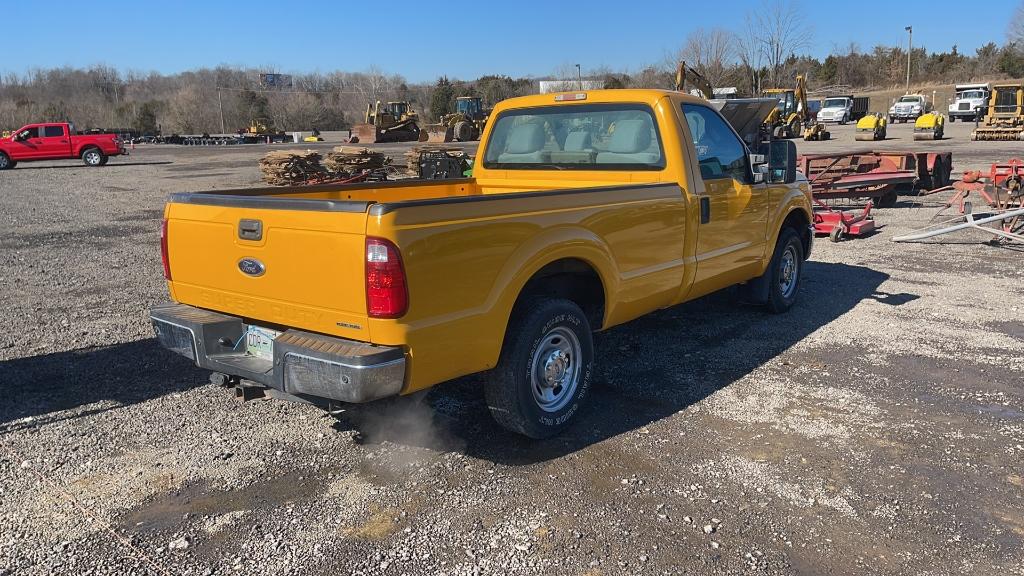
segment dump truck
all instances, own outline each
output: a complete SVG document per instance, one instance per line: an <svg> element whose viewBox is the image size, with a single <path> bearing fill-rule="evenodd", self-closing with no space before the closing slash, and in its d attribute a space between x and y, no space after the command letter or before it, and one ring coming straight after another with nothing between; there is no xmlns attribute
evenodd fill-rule
<svg viewBox="0 0 1024 576"><path fill-rule="evenodd" d="M855 97L851 95L829 97L824 99L818 112L816 118L818 122L834 122L840 124L845 124L851 121L855 122L859 120L867 114L869 99L866 97Z"/></svg>
<svg viewBox="0 0 1024 576"><path fill-rule="evenodd" d="M979 83L977 84L967 84L955 85L955 95L953 101L948 107L948 118L950 122L955 122L958 118L964 121L974 121L979 120L984 116L991 91L991 83Z"/></svg>
<svg viewBox="0 0 1024 576"><path fill-rule="evenodd" d="M1003 141L1024 140L1024 84L1015 83L993 85L983 121L979 122L971 136L971 140L999 140Z"/></svg>
<svg viewBox="0 0 1024 576"><path fill-rule="evenodd" d="M165 209L160 242L164 275L172 301L149 312L159 342L233 387L256 387L278 397L304 400L330 409L416 392L464 375L482 373L483 398L496 421L507 429L537 439L564 431L585 408L597 375L593 333L736 284L745 299L781 313L795 306L812 242L811 186L796 170L796 147L792 141L773 141L754 154L728 120L705 100L672 91L623 89L532 95L500 102L486 127L470 179L222 190L173 194ZM756 131L767 108L750 124Z"/></svg>

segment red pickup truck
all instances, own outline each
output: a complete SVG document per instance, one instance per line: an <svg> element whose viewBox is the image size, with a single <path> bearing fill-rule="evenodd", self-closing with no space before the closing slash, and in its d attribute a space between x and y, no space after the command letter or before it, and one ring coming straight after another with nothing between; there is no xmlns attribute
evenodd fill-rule
<svg viewBox="0 0 1024 576"><path fill-rule="evenodd" d="M122 141L115 134L103 134L81 135L75 133L73 125L68 123L40 123L27 125L12 133L10 137L0 139L0 170L12 168L19 162L80 158L88 166L101 166L106 164L110 156L123 155L128 154Z"/></svg>

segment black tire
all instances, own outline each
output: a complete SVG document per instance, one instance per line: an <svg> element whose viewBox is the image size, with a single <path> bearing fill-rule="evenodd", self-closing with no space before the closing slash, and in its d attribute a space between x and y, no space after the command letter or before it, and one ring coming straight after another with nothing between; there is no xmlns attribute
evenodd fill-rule
<svg viewBox="0 0 1024 576"><path fill-rule="evenodd" d="M836 243L842 241L843 237L843 231L841 226L836 226L829 232L829 238L831 242Z"/></svg>
<svg viewBox="0 0 1024 576"><path fill-rule="evenodd" d="M104 155L101 160L100 162L100 166L104 166L108 163L109 159L109 156Z"/></svg>
<svg viewBox="0 0 1024 576"><path fill-rule="evenodd" d="M509 323L499 361L485 383L485 398L493 418L504 428L534 439L548 438L563 431L581 408L591 386L594 352L590 325L582 310L570 300L540 297L528 299L518 304ZM573 379L563 384L547 385L551 380L562 381L566 376ZM545 355L548 359L543 369L538 363ZM547 394L551 394L552 401L543 406ZM569 351L558 355L563 344ZM547 368L543 374L538 371Z"/></svg>
<svg viewBox="0 0 1024 576"><path fill-rule="evenodd" d="M789 125L787 131L787 138L794 138L798 136L801 132L800 127L800 122L798 119L794 119Z"/></svg>
<svg viewBox="0 0 1024 576"><path fill-rule="evenodd" d="M0 152L0 170L5 170L14 168L16 166L16 162L10 159L10 158L5 152Z"/></svg>
<svg viewBox="0 0 1024 576"><path fill-rule="evenodd" d="M956 121L956 117L954 116L950 116L949 119L950 122L953 123Z"/></svg>
<svg viewBox="0 0 1024 576"><path fill-rule="evenodd" d="M98 148L94 147L88 147L81 152L81 157L85 166L94 167L102 166L105 162L106 155Z"/></svg>
<svg viewBox="0 0 1024 576"><path fill-rule="evenodd" d="M796 301L802 276L804 257L803 246L798 232L790 227L781 229L773 256L768 269L765 273L768 277L768 297L767 308L774 313L780 313L788 311Z"/></svg>

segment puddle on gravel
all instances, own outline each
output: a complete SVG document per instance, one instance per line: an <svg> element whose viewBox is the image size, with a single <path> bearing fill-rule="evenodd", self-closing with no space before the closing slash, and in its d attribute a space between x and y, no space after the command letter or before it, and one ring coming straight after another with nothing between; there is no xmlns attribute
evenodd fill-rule
<svg viewBox="0 0 1024 576"><path fill-rule="evenodd" d="M270 479L236 490L220 490L211 488L206 481L187 485L176 491L131 509L121 522L127 529L160 531L175 528L182 522L185 514L193 516L212 516L238 511L273 508L295 501L308 499L323 494L327 478L316 476L301 476L297 474L290 474Z"/></svg>

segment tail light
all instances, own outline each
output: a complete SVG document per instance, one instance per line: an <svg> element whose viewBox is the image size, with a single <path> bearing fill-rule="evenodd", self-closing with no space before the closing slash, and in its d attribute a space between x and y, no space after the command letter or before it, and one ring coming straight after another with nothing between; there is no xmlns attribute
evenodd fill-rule
<svg viewBox="0 0 1024 576"><path fill-rule="evenodd" d="M162 222L161 233L161 255L164 275L166 280L170 281L172 279L170 269L168 247L168 220L164 219Z"/></svg>
<svg viewBox="0 0 1024 576"><path fill-rule="evenodd" d="M405 274L398 248L390 241L379 238L367 237L366 242L366 295L368 316L375 318L397 318L405 314L408 306L408 295Z"/></svg>

